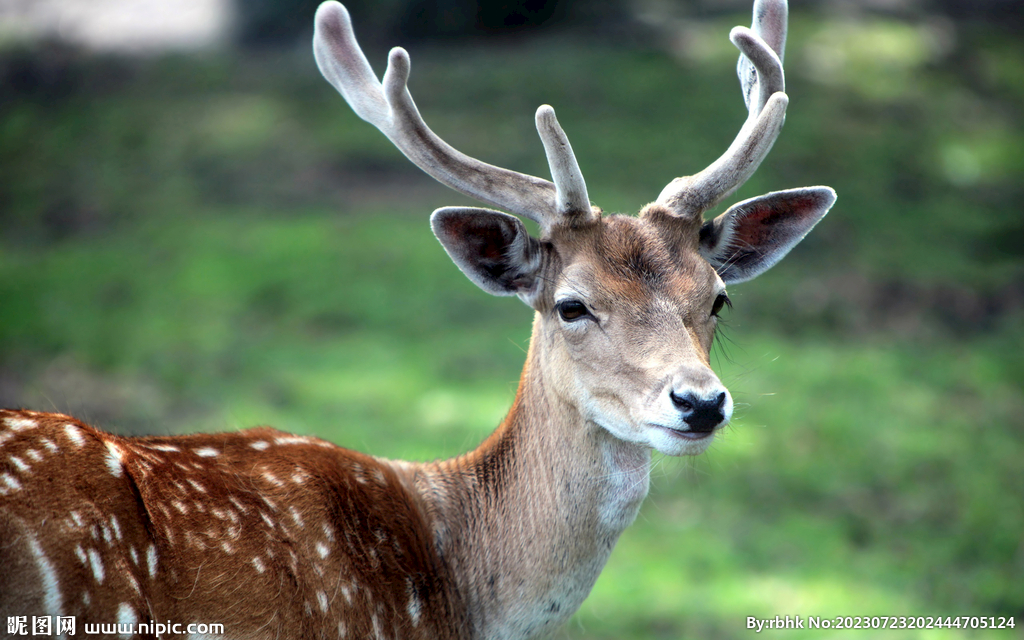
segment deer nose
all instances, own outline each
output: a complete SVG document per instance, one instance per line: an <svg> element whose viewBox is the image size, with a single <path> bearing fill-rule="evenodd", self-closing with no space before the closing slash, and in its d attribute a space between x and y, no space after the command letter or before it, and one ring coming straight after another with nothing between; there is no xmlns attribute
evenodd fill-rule
<svg viewBox="0 0 1024 640"><path fill-rule="evenodd" d="M673 404L683 415L684 422L689 426L691 431L705 433L710 432L724 420L723 408L726 398L726 393L722 392L711 398L702 398L690 391L679 393L672 391L669 396Z"/></svg>

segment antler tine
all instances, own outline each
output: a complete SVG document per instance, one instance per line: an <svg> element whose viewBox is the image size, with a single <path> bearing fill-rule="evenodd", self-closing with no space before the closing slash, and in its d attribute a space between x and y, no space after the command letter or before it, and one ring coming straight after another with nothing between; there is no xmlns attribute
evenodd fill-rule
<svg viewBox="0 0 1024 640"><path fill-rule="evenodd" d="M752 26L750 30L740 27L733 30L729 38L734 42L739 38L760 37L778 57L777 72L758 81L758 71L764 69L775 69L774 62L766 60L758 64L752 63L748 53L750 46L740 48L745 52L738 57L737 70L745 103L750 111L751 118L763 109L768 99L774 92L785 91L784 77L782 69L787 31L788 7L785 0L757 0L754 5ZM753 104L751 100L756 87L758 91L758 100Z"/></svg>
<svg viewBox="0 0 1024 640"><path fill-rule="evenodd" d="M696 216L736 190L752 175L773 145L781 130L788 104L781 58L785 41L787 9L785 0L760 0L755 4L752 28L736 27L730 32L730 39L741 52L737 70L745 103L749 113L747 120L726 152L704 170L692 176L676 178L659 195L657 202L670 208L680 216Z"/></svg>
<svg viewBox="0 0 1024 640"><path fill-rule="evenodd" d="M730 34L730 39L742 52L737 70L744 96L744 101L748 108L748 119L755 119L765 107L769 98L776 93L785 91L785 79L781 60L765 41L752 30L742 27L735 27Z"/></svg>
<svg viewBox="0 0 1024 640"><path fill-rule="evenodd" d="M569 145L550 108L540 108L546 115L538 114L538 128L547 152L555 183L485 163L457 151L432 132L423 120L407 88L410 66L409 54L399 46L391 50L382 85L378 80L356 40L348 12L340 3L330 0L319 5L315 18L314 55L322 74L348 102L358 116L380 129L404 155L420 168L443 184L482 202L538 222L547 229L561 219L562 214L574 214L583 208L590 212L585 185Z"/></svg>
<svg viewBox="0 0 1024 640"><path fill-rule="evenodd" d="M585 182L568 139L558 122L553 107L543 104L536 112L536 125L543 144L557 193L557 205L559 214L577 222L592 219L592 212Z"/></svg>

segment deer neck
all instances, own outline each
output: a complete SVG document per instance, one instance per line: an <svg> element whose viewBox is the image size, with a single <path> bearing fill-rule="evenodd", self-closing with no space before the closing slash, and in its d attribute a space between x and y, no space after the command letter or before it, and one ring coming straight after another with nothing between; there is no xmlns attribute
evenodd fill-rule
<svg viewBox="0 0 1024 640"><path fill-rule="evenodd" d="M455 586L468 602L473 637L512 639L532 637L557 627L575 612L590 591L620 534L635 518L648 489L650 449L623 442L581 416L580 407L558 389L556 381L548 379L544 344L537 320L515 402L502 424L478 449L464 456L422 467L416 483L425 500L434 528L435 544L445 563L451 567Z"/></svg>

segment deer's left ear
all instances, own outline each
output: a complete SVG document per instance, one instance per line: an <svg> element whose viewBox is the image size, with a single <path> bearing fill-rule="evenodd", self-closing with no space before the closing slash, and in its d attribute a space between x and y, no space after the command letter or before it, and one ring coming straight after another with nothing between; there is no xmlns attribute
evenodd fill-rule
<svg viewBox="0 0 1024 640"><path fill-rule="evenodd" d="M450 257L469 279L485 291L494 295L517 295L530 305L538 288L537 282L541 261L540 243L529 235L521 221L514 216L489 209L465 207L445 207L435 211L430 218L432 229Z"/></svg>
<svg viewBox="0 0 1024 640"><path fill-rule="evenodd" d="M726 284L738 283L754 278L778 262L824 217L835 201L835 191L828 187L808 187L797 189L774 192L738 203L714 219L704 223L700 231L699 252L716 270Z"/></svg>

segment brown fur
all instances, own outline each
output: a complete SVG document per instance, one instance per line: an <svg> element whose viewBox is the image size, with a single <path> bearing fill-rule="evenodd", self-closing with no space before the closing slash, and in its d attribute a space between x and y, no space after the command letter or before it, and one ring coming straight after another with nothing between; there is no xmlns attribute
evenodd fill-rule
<svg viewBox="0 0 1024 640"><path fill-rule="evenodd" d="M114 622L120 607L129 606L139 621L221 622L231 638L322 637L337 637L341 621L349 638L373 637L375 632L397 638L461 638L467 629L450 576L433 547L423 503L406 486L390 465L315 438L297 437L264 427L235 433L164 437L122 438L96 430L65 415L0 411L0 486L7 490L0 498L0 616L49 614L42 599L39 571L27 561L27 538L34 537L55 569L61 589L62 614L77 616L77 625ZM9 419L36 425L14 432ZM418 601L418 621L411 620L410 601ZM18 491L5 482L3 474L17 479ZM68 435L74 429L82 444Z"/></svg>

